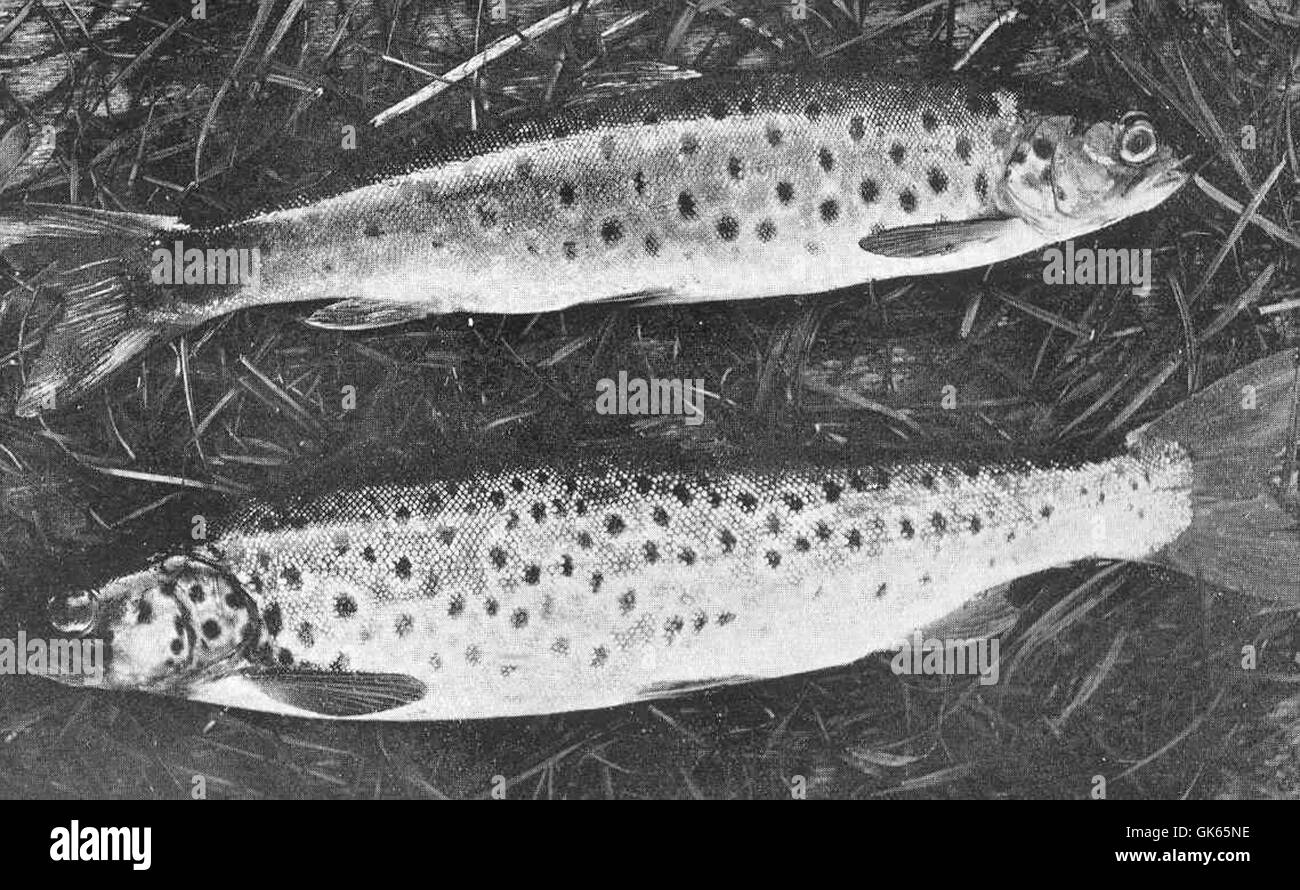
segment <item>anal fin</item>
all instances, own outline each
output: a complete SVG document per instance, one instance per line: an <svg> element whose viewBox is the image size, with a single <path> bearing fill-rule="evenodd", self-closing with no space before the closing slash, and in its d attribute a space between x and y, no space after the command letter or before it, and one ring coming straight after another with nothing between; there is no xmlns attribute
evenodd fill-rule
<svg viewBox="0 0 1300 890"><path fill-rule="evenodd" d="M428 309L417 304L402 302L392 302L358 299L346 299L328 305L316 310L304 320L308 325L331 330L365 330L402 324L423 319L429 314Z"/></svg>

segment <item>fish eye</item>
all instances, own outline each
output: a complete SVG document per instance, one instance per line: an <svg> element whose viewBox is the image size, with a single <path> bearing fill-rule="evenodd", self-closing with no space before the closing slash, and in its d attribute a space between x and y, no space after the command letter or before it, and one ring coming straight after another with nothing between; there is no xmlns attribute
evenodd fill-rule
<svg viewBox="0 0 1300 890"><path fill-rule="evenodd" d="M51 624L58 632L73 635L80 635L89 631L94 623L96 601L98 597L96 591L89 589L67 594L57 594L48 598L46 612Z"/></svg>
<svg viewBox="0 0 1300 890"><path fill-rule="evenodd" d="M1141 164L1151 159L1157 153L1159 146L1154 126L1146 119L1134 113L1125 116L1125 128L1120 139L1120 157L1127 164Z"/></svg>

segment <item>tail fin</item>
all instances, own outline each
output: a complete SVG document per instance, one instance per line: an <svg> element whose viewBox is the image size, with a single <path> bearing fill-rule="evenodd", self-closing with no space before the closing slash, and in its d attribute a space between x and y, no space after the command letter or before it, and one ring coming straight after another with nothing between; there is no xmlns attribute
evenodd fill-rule
<svg viewBox="0 0 1300 890"><path fill-rule="evenodd" d="M1161 554L1160 561L1179 571L1240 593L1300 605L1300 497L1297 492L1297 437L1300 433L1300 352L1292 348L1255 363L1212 384L1133 435L1177 442L1188 449L1193 461L1193 516L1191 526Z"/></svg>
<svg viewBox="0 0 1300 890"><path fill-rule="evenodd" d="M26 385L15 411L21 416L32 416L71 403L161 337L173 332L146 318L133 298L131 270L147 256L149 243L161 233L185 228L175 217L116 212L70 206L28 204L0 218L0 253L22 272L39 275L32 283L51 290L62 300L45 332L43 347L27 374Z"/></svg>

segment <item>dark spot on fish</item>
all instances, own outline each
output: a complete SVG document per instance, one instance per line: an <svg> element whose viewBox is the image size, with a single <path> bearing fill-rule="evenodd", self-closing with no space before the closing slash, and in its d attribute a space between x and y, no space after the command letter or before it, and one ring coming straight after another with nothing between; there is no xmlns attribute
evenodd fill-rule
<svg viewBox="0 0 1300 890"><path fill-rule="evenodd" d="M146 624L151 623L153 616L153 607L151 601L146 597L141 597L138 601L136 607L136 620L138 624Z"/></svg>
<svg viewBox="0 0 1300 890"><path fill-rule="evenodd" d="M729 176L735 180L739 180L743 178L743 166L741 160L734 156L730 156L727 167Z"/></svg>
<svg viewBox="0 0 1300 890"><path fill-rule="evenodd" d="M591 536L587 531L581 531L577 536L577 542L579 546L585 549L590 548L593 543Z"/></svg>
<svg viewBox="0 0 1300 890"><path fill-rule="evenodd" d="M571 261L576 260L577 256L577 243L573 241L565 241L562 246L565 259Z"/></svg>
<svg viewBox="0 0 1300 890"><path fill-rule="evenodd" d="M903 538L910 539L914 536L915 530L910 520L905 518L906 519L901 520L900 529Z"/></svg>
<svg viewBox="0 0 1300 890"><path fill-rule="evenodd" d="M766 522L769 533L773 535L779 535L781 528L780 518L774 513L770 513Z"/></svg>
<svg viewBox="0 0 1300 890"><path fill-rule="evenodd" d="M527 584L534 585L538 584L540 580L540 575L541 571L539 565L532 564L525 567L523 575L524 580Z"/></svg>
<svg viewBox="0 0 1300 890"><path fill-rule="evenodd" d="M643 546L644 557L649 564L657 563L659 559L659 554L657 544L648 540Z"/></svg>
<svg viewBox="0 0 1300 890"><path fill-rule="evenodd" d="M495 568L500 569L504 568L507 561L507 557L505 551L499 547L495 546L490 549L489 554L490 559Z"/></svg>
<svg viewBox="0 0 1300 890"><path fill-rule="evenodd" d="M634 189L639 196L644 194L646 187L646 180L643 171L639 170L633 175L632 182L633 180Z"/></svg>
<svg viewBox="0 0 1300 890"><path fill-rule="evenodd" d="M815 120L819 118L822 112L822 107L820 103L816 101L812 101L806 106L805 113L810 120Z"/></svg>
<svg viewBox="0 0 1300 890"><path fill-rule="evenodd" d="M920 580L920 584L927 585L931 583L932 579L931 575L927 573L921 576Z"/></svg>
<svg viewBox="0 0 1300 890"><path fill-rule="evenodd" d="M719 535L719 540L723 547L724 553L729 553L733 550L737 540L730 530L724 528Z"/></svg>
<svg viewBox="0 0 1300 890"><path fill-rule="evenodd" d="M818 160L819 164L825 172L831 172L834 166L834 158L832 153L827 148L823 147L818 151Z"/></svg>
<svg viewBox="0 0 1300 890"><path fill-rule="evenodd" d="M839 218L839 207L838 202L833 199L828 199L819 204L819 211L822 221L828 224L834 223Z"/></svg>
<svg viewBox="0 0 1300 890"><path fill-rule="evenodd" d="M823 482L822 486L827 502L832 504L838 501L843 491L843 487L831 479Z"/></svg>
<svg viewBox="0 0 1300 890"><path fill-rule="evenodd" d="M535 502L530 509L530 514L536 524L540 524L544 521L546 513L545 506L542 502Z"/></svg>
<svg viewBox="0 0 1300 890"><path fill-rule="evenodd" d="M966 95L965 105L972 114L988 117L995 116L998 112L997 102L992 95L980 92L970 91Z"/></svg>
<svg viewBox="0 0 1300 890"><path fill-rule="evenodd" d="M757 506L757 499L751 492L742 492L737 498L738 503L744 512L753 513Z"/></svg>
<svg viewBox="0 0 1300 890"><path fill-rule="evenodd" d="M922 474L920 481L922 485L928 490L932 490L935 488L936 482L935 476L930 472L926 472Z"/></svg>
<svg viewBox="0 0 1300 890"><path fill-rule="evenodd" d="M1038 136L1032 142L1032 148L1035 155L1042 160L1048 160L1053 156L1055 147L1051 140L1041 136Z"/></svg>
<svg viewBox="0 0 1300 890"><path fill-rule="evenodd" d="M739 222L735 217L729 216L722 216L716 224L716 229L720 238L725 241L735 241L739 233Z"/></svg>
<svg viewBox="0 0 1300 890"><path fill-rule="evenodd" d="M290 589L300 589L302 584L300 571L294 566L287 566L282 570L281 575Z"/></svg>
<svg viewBox="0 0 1300 890"><path fill-rule="evenodd" d="M782 143L783 135L782 130L773 125L769 125L766 129L765 136L770 146L775 147Z"/></svg>
<svg viewBox="0 0 1300 890"><path fill-rule="evenodd" d="M922 112L921 121L924 129L928 132L934 132L938 127L938 120L933 111L927 109Z"/></svg>
<svg viewBox="0 0 1300 890"><path fill-rule="evenodd" d="M933 167L928 172L927 181L932 191L939 194L947 189L949 181L947 176L939 167Z"/></svg>
<svg viewBox="0 0 1300 890"><path fill-rule="evenodd" d="M940 513L936 511L931 517L931 524L935 531L941 533L946 531L947 525L946 518Z"/></svg>
<svg viewBox="0 0 1300 890"><path fill-rule="evenodd" d="M263 613L263 620L268 633L272 636L279 636L283 625L283 617L281 608L278 603L272 603Z"/></svg>
<svg viewBox="0 0 1300 890"><path fill-rule="evenodd" d="M376 562L376 555L372 546L366 546L362 552L363 559L367 562L372 563Z"/></svg>
<svg viewBox="0 0 1300 890"><path fill-rule="evenodd" d="M173 654L179 655L182 651L184 647L184 643L179 639L173 639L170 645L170 649Z"/></svg>
<svg viewBox="0 0 1300 890"><path fill-rule="evenodd" d="M895 165L901 166L905 159L906 154L904 146L900 143L894 142L891 147L889 153L891 159Z"/></svg>
<svg viewBox="0 0 1300 890"><path fill-rule="evenodd" d="M660 249L660 244L657 238L652 234L646 234L644 241L644 245L646 253L651 256L658 256Z"/></svg>
<svg viewBox="0 0 1300 890"><path fill-rule="evenodd" d="M877 588L874 594L876 598L882 598L886 595L887 591L887 582L881 582Z"/></svg>
<svg viewBox="0 0 1300 890"><path fill-rule="evenodd" d="M1053 508L1049 505L1043 505L1040 510L1040 514L1042 518L1047 519L1051 517L1053 512Z"/></svg>
<svg viewBox="0 0 1300 890"><path fill-rule="evenodd" d="M339 618L347 619L354 615L357 611L357 603L351 596L344 594L336 597L334 605L336 614Z"/></svg>
<svg viewBox="0 0 1300 890"><path fill-rule="evenodd" d="M684 506L690 506L693 500L693 495L689 487L684 482L679 482L672 488L671 492L676 499Z"/></svg>
<svg viewBox="0 0 1300 890"><path fill-rule="evenodd" d="M879 188L875 180L868 178L861 182L859 190L860 196L865 203L870 204L874 202L878 197L879 193Z"/></svg>
<svg viewBox="0 0 1300 890"><path fill-rule="evenodd" d="M511 510L507 515L507 520L504 528L508 531L513 530L518 527L520 520L519 515L517 511Z"/></svg>
<svg viewBox="0 0 1300 890"><path fill-rule="evenodd" d="M761 242L770 242L776 236L776 225L770 220L764 220L756 227L756 233Z"/></svg>
<svg viewBox="0 0 1300 890"><path fill-rule="evenodd" d="M665 621L664 630L670 642L678 634L684 629L685 623L683 618L679 615L675 615Z"/></svg>
<svg viewBox="0 0 1300 890"><path fill-rule="evenodd" d="M628 590L619 597L618 602L621 614L626 615L633 611L635 607L636 597L634 590Z"/></svg>
<svg viewBox="0 0 1300 890"><path fill-rule="evenodd" d="M765 558L770 567L778 567L781 561L781 556L776 550L770 550L765 553Z"/></svg>
<svg viewBox="0 0 1300 890"><path fill-rule="evenodd" d="M652 111L647 112L643 118L643 122L648 125L653 125L659 123L661 116L658 111Z"/></svg>
<svg viewBox="0 0 1300 890"><path fill-rule="evenodd" d="M832 531L828 525L823 521L819 521L814 532L820 541L828 541L832 535Z"/></svg>
<svg viewBox="0 0 1300 890"><path fill-rule="evenodd" d="M362 233L367 237L377 237L382 236L383 232L378 225L374 223L370 223L365 226Z"/></svg>
<svg viewBox="0 0 1300 890"><path fill-rule="evenodd" d="M603 241L608 245L613 245L618 243L623 237L623 228L620 222L616 219L611 218L604 221L600 228L600 235Z"/></svg>
<svg viewBox="0 0 1300 890"><path fill-rule="evenodd" d="M506 501L504 493L499 490L495 490L490 493L489 498L490 501L495 508L500 509L504 507Z"/></svg>
<svg viewBox="0 0 1300 890"><path fill-rule="evenodd" d="M791 512L798 512L802 510L805 504L803 500L798 496L792 493L788 493L782 496L783 501Z"/></svg>
<svg viewBox="0 0 1300 890"><path fill-rule="evenodd" d="M302 645L309 648L314 646L315 642L314 637L314 627L308 622L304 621L299 626L296 632L297 638Z"/></svg>
<svg viewBox="0 0 1300 890"><path fill-rule="evenodd" d="M861 532L856 528L852 528L847 535L848 546L852 549L860 549L862 545L862 539Z"/></svg>
<svg viewBox="0 0 1300 890"><path fill-rule="evenodd" d="M455 530L447 528L439 530L438 535L440 542L444 545L449 545L453 542L455 534Z"/></svg>
<svg viewBox="0 0 1300 890"><path fill-rule="evenodd" d="M708 621L707 614L702 611L696 613L693 622L693 630L697 633L703 630Z"/></svg>
<svg viewBox="0 0 1300 890"><path fill-rule="evenodd" d="M717 490L710 490L708 493L711 508L717 508L722 505L723 500L722 496Z"/></svg>
<svg viewBox="0 0 1300 890"><path fill-rule="evenodd" d="M499 602L494 598L489 597L485 604L485 612L489 617L493 617L499 612Z"/></svg>
<svg viewBox="0 0 1300 890"><path fill-rule="evenodd" d="M553 138L558 139L566 138L571 132L570 128L567 122L560 120L555 123L552 132Z"/></svg>
<svg viewBox="0 0 1300 890"><path fill-rule="evenodd" d="M593 657L591 663L591 667L596 668L602 667L606 662L608 658L608 650L603 646L598 646L593 651Z"/></svg>
<svg viewBox="0 0 1300 890"><path fill-rule="evenodd" d="M1010 156L1010 163L1013 165L1017 165L1023 163L1026 158L1026 154L1022 145L1017 147Z"/></svg>
<svg viewBox="0 0 1300 890"><path fill-rule="evenodd" d="M495 209L485 203L478 203L475 207L479 222L482 228L492 228L496 226L498 219Z"/></svg>
<svg viewBox="0 0 1300 890"><path fill-rule="evenodd" d="M511 622L513 628L520 629L526 626L529 620L529 614L525 609L519 608L512 613Z"/></svg>
<svg viewBox="0 0 1300 890"><path fill-rule="evenodd" d="M412 565L408 557L403 556L398 559L394 565L394 570L397 576L403 580L409 579L411 574Z"/></svg>
<svg viewBox="0 0 1300 890"><path fill-rule="evenodd" d="M680 142L680 150L683 155L692 155L699 149L699 141L697 136L691 133L687 133L682 135Z"/></svg>
<svg viewBox="0 0 1300 890"><path fill-rule="evenodd" d="M793 185L787 181L782 181L777 184L776 191L778 198L782 204L788 204L793 199L794 193Z"/></svg>
<svg viewBox="0 0 1300 890"><path fill-rule="evenodd" d="M449 603L448 610L449 617L456 617L463 613L465 606L465 599L462 593L455 593L452 597Z"/></svg>
<svg viewBox="0 0 1300 890"><path fill-rule="evenodd" d="M710 116L716 119L724 119L727 115L727 108L724 101L720 99L715 99L710 106Z"/></svg>
<svg viewBox="0 0 1300 890"><path fill-rule="evenodd" d="M617 514L611 514L607 517L605 525L607 533L612 536L616 536L626 529L626 524L622 517Z"/></svg>
<svg viewBox="0 0 1300 890"><path fill-rule="evenodd" d="M754 104L752 98L747 96L742 98L739 104L739 111L743 114L747 115L752 113L754 109Z"/></svg>
<svg viewBox="0 0 1300 890"><path fill-rule="evenodd" d="M974 188L976 193L980 200L986 200L988 193L988 181L984 171L977 174L974 183Z"/></svg>
<svg viewBox="0 0 1300 890"><path fill-rule="evenodd" d="M795 547L797 551L806 552L811 549L811 543L806 537L800 536L795 539Z"/></svg>
<svg viewBox="0 0 1300 890"><path fill-rule="evenodd" d="M414 627L414 621L411 615L403 613L398 618L395 624L394 629L398 637L404 637L410 633Z"/></svg>
<svg viewBox="0 0 1300 890"><path fill-rule="evenodd" d="M720 613L717 618L717 622L719 626L725 626L735 619L735 614L728 611Z"/></svg>
<svg viewBox="0 0 1300 890"><path fill-rule="evenodd" d="M697 557L695 552L691 548L686 548L678 553L678 559L687 566L693 565Z"/></svg>
<svg viewBox="0 0 1300 890"><path fill-rule="evenodd" d="M864 118L860 115L856 115L850 118L849 127L849 134L851 139L856 142L861 140L865 134Z"/></svg>
<svg viewBox="0 0 1300 890"><path fill-rule="evenodd" d="M561 567L562 574L567 577L572 576L574 569L574 562L570 554L565 554L562 556Z"/></svg>
<svg viewBox="0 0 1300 890"><path fill-rule="evenodd" d="M1105 492L1100 492L1098 499L1098 504L1105 504Z"/></svg>
<svg viewBox="0 0 1300 890"><path fill-rule="evenodd" d="M917 204L917 200L915 195L910 189L906 189L900 193L899 201L900 206L904 211L909 213L915 211Z"/></svg>
<svg viewBox="0 0 1300 890"><path fill-rule="evenodd" d="M972 145L969 139L965 136L960 136L956 139L955 148L956 153L963 162L969 163L972 150Z"/></svg>
<svg viewBox="0 0 1300 890"><path fill-rule="evenodd" d="M1131 480L1130 483L1131 490L1135 491L1139 491L1139 483L1135 480Z"/></svg>
<svg viewBox="0 0 1300 890"><path fill-rule="evenodd" d="M481 659L481 652L478 646L472 645L465 650L465 659L468 664L477 664Z"/></svg>
<svg viewBox="0 0 1300 890"><path fill-rule="evenodd" d="M652 488L652 481L646 475L638 475L633 481L636 489L639 494L644 495L648 494Z"/></svg>
<svg viewBox="0 0 1300 890"><path fill-rule="evenodd" d="M591 575L590 584L592 593L598 593L603 583L604 578L602 572L596 572Z"/></svg>
<svg viewBox="0 0 1300 890"><path fill-rule="evenodd" d="M231 593L227 593L224 599L227 606L231 608L236 608L240 605L240 601L238 595L232 591Z"/></svg>
<svg viewBox="0 0 1300 890"><path fill-rule="evenodd" d="M563 655L568 653L570 644L568 639L564 637L558 637L553 642L551 646L551 651L558 655Z"/></svg>
<svg viewBox="0 0 1300 890"><path fill-rule="evenodd" d="M1016 534L1014 530L1007 533L1005 540L1009 543L1016 539Z"/></svg>
<svg viewBox="0 0 1300 890"><path fill-rule="evenodd" d="M669 520L669 516L662 506L656 506L653 511L653 521L660 526L667 526Z"/></svg>
<svg viewBox="0 0 1300 890"><path fill-rule="evenodd" d="M691 193L683 191L679 195L677 199L677 204L680 215L685 219L691 220L696 218L697 216L695 199Z"/></svg>
<svg viewBox="0 0 1300 890"><path fill-rule="evenodd" d="M560 201L563 206L572 206L576 200L576 190L572 184L566 182L561 185L558 193Z"/></svg>

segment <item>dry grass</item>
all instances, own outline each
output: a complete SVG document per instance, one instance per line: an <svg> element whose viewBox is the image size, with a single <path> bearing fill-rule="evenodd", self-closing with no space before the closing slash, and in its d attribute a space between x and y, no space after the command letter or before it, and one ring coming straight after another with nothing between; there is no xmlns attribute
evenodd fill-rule
<svg viewBox="0 0 1300 890"><path fill-rule="evenodd" d="M319 482L363 461L437 461L442 453L589 448L633 437L662 447L719 448L754 442L830 450L862 446L887 456L915 448L1091 452L1220 374L1300 339L1293 211L1300 174L1293 138L1295 13L1287 3L1163 4L1112 2L1110 22L1089 21L1085 2L1033 4L975 54L965 73L1022 86L1066 85L1076 102L1148 109L1168 138L1194 155L1201 179L1154 213L1099 234L1102 245L1155 248L1159 281L1146 299L1116 287L1042 287L1040 260L819 298L669 310L585 309L537 317L451 317L356 337L306 329L294 309L238 313L163 349L77 409L36 422L0 421L0 626L8 635L61 565L96 543L129 547L149 530L188 530L188 517L208 496ZM612 711L464 724L338 725L231 712L154 698L73 692L32 678L0 677L0 796L177 797L202 773L212 797L483 797L501 775L515 797L783 797L801 776L811 797L1086 797L1102 774L1113 797L1295 796L1300 790L1291 742L1300 740L1296 612L1209 592L1182 578L1132 565L1086 565L1029 578L1012 592L1024 613L1003 648L1003 682L991 687L943 678L893 676L883 655L837 670ZM6 196L216 216L460 127L484 126L665 73L652 62L694 68L903 65L938 73L957 60L996 11L980 4L810 0L808 19L796 23L769 2L590 2L579 18L560 22L371 132L365 122L457 66L556 10L556 3L510 2L511 25L475 19L473 2L209 3L209 21L183 21L189 2L119 3L130 15L109 14L106 3L28 4L23 22L0 18L0 49L49 64L0 95L7 121L62 127L51 160ZM662 377L704 377L716 395L703 427L595 416L594 381L622 369ZM6 406L20 383L20 328L11 317L0 328ZM353 158L336 150L341 125L356 125L363 143ZM942 411L936 394L947 381L962 387L958 410ZM1264 654L1258 671L1240 670L1241 647L1253 642ZM359 410L341 409L341 386L357 386ZM1255 148L1242 148L1242 126L1255 128Z"/></svg>

